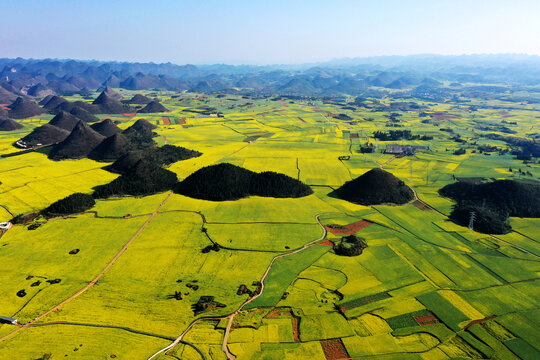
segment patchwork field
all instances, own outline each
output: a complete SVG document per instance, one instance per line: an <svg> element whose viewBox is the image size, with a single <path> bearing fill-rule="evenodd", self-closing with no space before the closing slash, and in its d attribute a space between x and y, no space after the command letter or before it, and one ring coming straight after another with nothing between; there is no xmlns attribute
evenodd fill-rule
<svg viewBox="0 0 540 360"><path fill-rule="evenodd" d="M204 166L227 162L256 172L271 171L283 173L310 186L314 194L298 198L269 198L254 196L238 200L217 202L195 199L169 192L143 197L118 197L97 201L92 210L70 216L50 219L34 229L18 224L0 234L0 316L17 317L19 325L0 324L0 359L147 359L158 352L154 359L217 359L323 359L363 358L380 359L540 359L540 224L538 219L510 218L513 231L505 235L485 235L448 221L454 202L437 194L439 189L461 178L516 179L533 182L540 178L540 166L535 160L525 163L511 154L476 150L479 145L507 147L503 141L490 139L474 127L503 119L498 111L480 108L473 116L466 106L424 102L431 122L422 122L417 111L400 111L400 124L415 134L434 137L430 140L381 141L373 137L375 131L391 129L386 113L366 109L344 110L340 104L312 100L255 98L157 92L170 113L104 116L116 121L123 130L142 117L157 126L155 141L200 151L202 156L174 163L167 167L182 180ZM0 222L41 209L75 192L87 193L119 176L102 169L108 164L87 159L56 161L46 158L47 148L17 155L12 143L52 118L50 114L21 121L25 129L0 133L0 154L9 156L0 158ZM416 191L416 199L404 205L361 206L337 198L333 190L373 168L385 168ZM518 137L539 130L534 109L509 110ZM345 234L361 237L367 246L359 256L338 256L332 248ZM388 144L429 145L429 150L403 157L383 153ZM377 145L374 153L360 152L367 143ZM196 303L209 296L203 311L196 311ZM345 113L354 120L344 121L331 115ZM466 146L454 140L455 132L467 140ZM461 146L467 148L466 154L453 154ZM136 92L119 90L126 99ZM454 134L439 130L452 126Z"/></svg>

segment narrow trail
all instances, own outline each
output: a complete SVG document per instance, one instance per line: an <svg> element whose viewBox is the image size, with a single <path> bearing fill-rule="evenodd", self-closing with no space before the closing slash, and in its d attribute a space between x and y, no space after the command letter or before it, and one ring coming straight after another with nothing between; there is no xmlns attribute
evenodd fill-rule
<svg viewBox="0 0 540 360"><path fill-rule="evenodd" d="M10 338L26 328L31 327L34 323L55 311L61 307L84 293L98 282L105 274L109 269L127 249L130 245L140 234L157 214L162 207L171 196L172 191L160 204L157 208L131 238L105 267L93 280L80 290L68 298L44 313L38 316L29 322L23 325L14 331L0 338L0 343Z"/></svg>
<svg viewBox="0 0 540 360"><path fill-rule="evenodd" d="M29 327L32 327L37 321L56 311L63 306L81 295L97 283L105 274L109 269L127 249L146 227L150 222L160 211L160 210L173 194L171 191L166 198L162 201L156 209L132 237L115 256L95 278L79 291L55 306L37 317L8 334L0 338L0 343L14 336L21 331ZM214 162L214 164L242 150L251 144L250 142L244 146ZM203 353L197 347L193 345L196 351L201 355L203 359L206 359ZM89 169L81 172L91 171L95 169ZM177 343L182 342L181 338ZM204 216L202 216L204 221Z"/></svg>
<svg viewBox="0 0 540 360"><path fill-rule="evenodd" d="M174 340L174 338L166 336L153 333L150 333L133 329L128 327L111 325L107 325L86 323L85 323L59 321L58 322L54 322L35 324L30 325L29 327L57 326L64 325L71 326L94 327L112 329L116 329L125 331L141 335L167 340Z"/></svg>
<svg viewBox="0 0 540 360"><path fill-rule="evenodd" d="M238 307L239 308L228 316L201 318L193 321L179 337L172 343L166 347L158 351L148 358L148 360L152 359L161 353L165 352L173 348L177 345L182 342L183 337L188 333L191 328L199 322L209 320L220 320L227 317L229 320L226 327L222 345L222 349L230 360L236 359L236 356L231 353L228 348L228 341L231 329L235 316L242 311L244 307L252 302L263 294L264 290L264 281L270 272L276 260L288 256L298 253L308 248L325 239L327 235L327 231L320 221L320 216L342 214L342 213L327 212L329 213L321 213L315 216L318 225L322 228L323 232L320 237L305 244L301 247L290 252L278 255L277 255L272 259L267 268L260 281L261 285L261 289L258 294L248 299Z"/></svg>
<svg viewBox="0 0 540 360"><path fill-rule="evenodd" d="M247 147L252 144L255 143L256 140L253 140L250 144L249 142L244 146L243 146L235 151L222 157L214 162L212 165L218 163L224 159L233 155L239 152Z"/></svg>
<svg viewBox="0 0 540 360"><path fill-rule="evenodd" d="M128 327L111 325L92 324L88 323L66 322L49 322L51 323L34 324L30 327L38 327L60 325L77 326L88 327L92 327L112 329L122 330L139 335L147 336L167 340L174 340L174 338L162 335L136 330ZM191 347L198 352L203 360L207 360L204 354L197 346L190 342L186 341L181 341L182 344L187 345Z"/></svg>
<svg viewBox="0 0 540 360"><path fill-rule="evenodd" d="M229 352L228 346L227 344L234 318L244 307L252 302L263 294L264 288L264 281L270 272L273 265L277 259L292 255L300 252L308 248L325 239L327 235L327 231L325 227L320 223L320 217L324 215L339 214L337 213L322 213L315 216L317 222L323 231L322 235L319 238L312 241L295 250L288 253L275 256L271 261L262 277L260 281L261 285L261 291L255 296L250 298L243 303L235 312L228 316L229 320L226 328L222 345L222 349L230 360L236 359L236 356Z"/></svg>

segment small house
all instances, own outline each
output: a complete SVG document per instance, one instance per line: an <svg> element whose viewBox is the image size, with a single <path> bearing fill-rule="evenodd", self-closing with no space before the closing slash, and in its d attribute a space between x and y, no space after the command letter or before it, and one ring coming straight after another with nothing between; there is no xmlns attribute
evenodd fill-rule
<svg viewBox="0 0 540 360"><path fill-rule="evenodd" d="M12 225L11 222L0 222L0 231L6 231L10 229Z"/></svg>

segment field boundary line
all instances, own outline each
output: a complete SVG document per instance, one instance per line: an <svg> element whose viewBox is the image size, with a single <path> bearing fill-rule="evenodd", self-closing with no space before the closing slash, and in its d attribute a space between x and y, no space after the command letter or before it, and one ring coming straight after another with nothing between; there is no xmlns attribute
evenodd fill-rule
<svg viewBox="0 0 540 360"><path fill-rule="evenodd" d="M290 252L274 256L260 280L261 286L260 292L256 295L248 299L239 306L239 308L228 316L214 317L200 318L193 321L176 340L169 345L159 350L146 360L151 360L162 352L165 352L175 347L177 344L182 342L182 339L192 327L200 321L209 320L220 320L225 318L229 318L223 339L222 348L228 359L232 360L237 358L229 352L227 344L234 317L247 305L257 298L261 296L264 290L264 281L271 269L277 259L298 253L316 244L327 237L327 230L320 221L321 216L337 214L347 215L347 214L335 212L319 213L315 217L318 225L322 228L323 232L320 237L307 243L300 247Z"/></svg>
<svg viewBox="0 0 540 360"><path fill-rule="evenodd" d="M93 280L80 290L57 305L20 327L16 330L0 338L0 342L5 341L24 329L29 327L36 322L46 316L56 311L64 305L84 293L98 282L105 274L109 269L127 249L131 243L135 240L146 227L151 220L158 214L161 208L171 196L174 193L170 192L168 196L163 200L157 208L130 239L114 257L105 267Z"/></svg>

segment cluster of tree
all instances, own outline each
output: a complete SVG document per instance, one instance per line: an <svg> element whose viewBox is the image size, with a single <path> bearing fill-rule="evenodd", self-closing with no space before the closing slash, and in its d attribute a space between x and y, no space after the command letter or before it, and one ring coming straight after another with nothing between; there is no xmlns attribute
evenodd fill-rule
<svg viewBox="0 0 540 360"><path fill-rule="evenodd" d="M373 137L378 139L382 141L392 141L404 139L407 140L411 140L418 139L421 137L418 135L413 135L410 130L389 130L388 132L382 131L376 131L373 133Z"/></svg>
<svg viewBox="0 0 540 360"><path fill-rule="evenodd" d="M505 233L511 230L507 220L508 216L519 217L531 217L536 218L540 217L540 183L527 183L510 180L498 180L492 182L476 184L464 182L459 182L448 185L439 190L440 195L454 199L457 202L449 218L461 225L468 225L470 220L471 212L475 212L474 229L481 232L490 233Z"/></svg>
<svg viewBox="0 0 540 360"><path fill-rule="evenodd" d="M202 249L201 252L204 253L209 253L211 251L219 252L220 251L220 247L219 244L215 243L211 244L213 245L209 245Z"/></svg>
<svg viewBox="0 0 540 360"><path fill-rule="evenodd" d="M523 150L516 150L511 152L513 153L511 154L516 155L516 160L521 160L525 162L533 160L532 159L532 155L529 151Z"/></svg>
<svg viewBox="0 0 540 360"><path fill-rule="evenodd" d="M387 118L392 122L400 122L399 117L403 116L402 115L398 113L392 113L388 115L387 114Z"/></svg>
<svg viewBox="0 0 540 360"><path fill-rule="evenodd" d="M195 316L203 312L209 311L215 308L223 308L227 306L214 300L214 296L201 296L197 302L198 303L192 304L192 309L194 312Z"/></svg>
<svg viewBox="0 0 540 360"><path fill-rule="evenodd" d="M151 148L155 146L153 139L157 134L151 131L157 127L144 119L140 119L127 129L123 131L123 135L127 138L132 146L137 149L144 149Z"/></svg>
<svg viewBox="0 0 540 360"><path fill-rule="evenodd" d="M509 134L516 134L517 132L505 126L501 125L498 125L494 126L477 126L476 129L483 131L496 131Z"/></svg>
<svg viewBox="0 0 540 360"><path fill-rule="evenodd" d="M477 147L477 148L480 153L487 152L498 152L504 154L505 152L504 150L498 147L484 144Z"/></svg>
<svg viewBox="0 0 540 360"><path fill-rule="evenodd" d="M389 172L378 168L375 168L356 178L346 183L334 192L337 197L355 203L363 205L372 205L388 203L403 204L411 201L414 197L413 191L402 181Z"/></svg>
<svg viewBox="0 0 540 360"><path fill-rule="evenodd" d="M336 255L345 256L356 256L360 255L367 246L363 238L358 237L354 235L349 235L341 238L338 243L333 246L333 249Z"/></svg>
<svg viewBox="0 0 540 360"><path fill-rule="evenodd" d="M97 186L93 194L93 198L107 198L113 196L131 195L136 196L141 196L153 194L172 189L176 184L178 180L176 174L163 168L158 164L142 159L137 162L134 166L108 184Z"/></svg>
<svg viewBox="0 0 540 360"><path fill-rule="evenodd" d="M175 162L188 159L202 155L200 152L181 147L170 145L166 145L156 148L148 148L144 150L138 150L132 151L122 156L107 168L109 171L122 174L128 171L133 167L141 160L145 160L148 162L161 166L169 165Z"/></svg>
<svg viewBox="0 0 540 360"><path fill-rule="evenodd" d="M256 173L234 165L226 163L214 165L205 167L192 174L174 188L175 192L194 198L216 201L236 200L242 198L250 196L257 196L283 198L293 198L306 196L312 194L311 188L301 182L286 175L273 172L268 172Z"/></svg>
<svg viewBox="0 0 540 360"><path fill-rule="evenodd" d="M490 139L504 141L512 147L512 154L516 155L520 160L529 160L533 157L537 158L540 157L540 144L536 141L523 138L507 136L496 134L487 134L486 137Z"/></svg>
<svg viewBox="0 0 540 360"><path fill-rule="evenodd" d="M473 224L473 230L484 233L493 234L505 234L511 231L511 227L508 221L508 217L491 207L483 206L476 203L468 202L460 202L455 205L449 217L454 222L463 226L468 226L471 220L471 216L474 216Z"/></svg>
<svg viewBox="0 0 540 360"><path fill-rule="evenodd" d="M448 197L458 202L468 201L476 204L485 205L496 210L500 213L515 217L540 217L540 183L528 183L511 180L497 180L492 182L476 184L465 182L458 182L445 186L438 191L443 196Z"/></svg>
<svg viewBox="0 0 540 360"><path fill-rule="evenodd" d="M160 165L168 165L178 161L200 156L203 154L200 152L182 147L170 145L164 145L158 148L157 148L149 154L151 161L153 161Z"/></svg>
<svg viewBox="0 0 540 360"><path fill-rule="evenodd" d="M341 120L345 120L347 121L350 120L354 119L346 114L342 113L339 114L335 115L332 116L335 118Z"/></svg>
<svg viewBox="0 0 540 360"><path fill-rule="evenodd" d="M456 150L452 153L455 155L462 155L466 153L466 149L464 148L460 148Z"/></svg>
<svg viewBox="0 0 540 360"><path fill-rule="evenodd" d="M533 175L529 170L523 171L520 167L517 171L520 175L527 176L528 176L532 177ZM513 169L511 167L507 170L509 170L509 172L513 172Z"/></svg>
<svg viewBox="0 0 540 360"><path fill-rule="evenodd" d="M360 153L373 153L375 148L373 144L369 143L370 144L360 145L359 150Z"/></svg>
<svg viewBox="0 0 540 360"><path fill-rule="evenodd" d="M95 204L94 198L91 195L82 193L75 193L55 202L48 207L46 209L42 210L42 214L47 217L59 216L66 215L83 212L93 207Z"/></svg>
<svg viewBox="0 0 540 360"><path fill-rule="evenodd" d="M239 295L248 294L250 298L251 297L255 296L261 292L262 285L260 281L254 281L251 286L255 286L255 290L250 290L245 284L241 284L238 289L237 291L237 295Z"/></svg>

